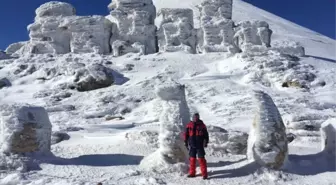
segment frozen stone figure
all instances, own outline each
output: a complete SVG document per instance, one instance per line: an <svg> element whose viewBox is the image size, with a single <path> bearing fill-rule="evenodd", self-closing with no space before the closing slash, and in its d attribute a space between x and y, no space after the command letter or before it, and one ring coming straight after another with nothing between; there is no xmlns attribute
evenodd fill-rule
<svg viewBox="0 0 336 185"><path fill-rule="evenodd" d="M201 15L201 27L199 35L199 44L198 44L200 51L204 53L213 52L228 52L235 53L240 52L238 48L234 46L233 42L234 30L234 22L231 20L232 16L232 0L203 0L203 1L200 7Z"/></svg>
<svg viewBox="0 0 336 185"><path fill-rule="evenodd" d="M36 11L35 22L28 26L30 40L27 42L19 43L12 45L7 49L11 52L15 52L19 54L33 53L34 54L43 54L47 53L58 54L63 54L72 52L75 53L92 53L107 54L111 52L110 45L110 40L112 32L112 23L103 16L76 16L74 7L68 3L52 1L41 5Z"/></svg>
<svg viewBox="0 0 336 185"><path fill-rule="evenodd" d="M336 119L331 119L322 124L321 129L321 134L322 148L322 152L326 153L325 154L333 159L335 159L336 147ZM334 123L331 123L332 122Z"/></svg>
<svg viewBox="0 0 336 185"><path fill-rule="evenodd" d="M8 104L2 104L0 107L0 131L1 135L0 142L0 151L4 153L20 154L31 153L47 154L50 152L51 132L52 127L47 113L45 109L41 107L36 107L28 105Z"/></svg>
<svg viewBox="0 0 336 185"><path fill-rule="evenodd" d="M156 26L154 24L154 20L156 16L156 9L153 4L152 0L114 0L109 6L111 13L110 19L114 24L112 30L111 44L114 57L122 55L126 53L132 53L149 54L157 52Z"/></svg>
<svg viewBox="0 0 336 185"><path fill-rule="evenodd" d="M53 1L44 4L39 7L36 11L35 23L29 25L28 27L30 42L21 48L21 53L29 53L40 54L47 53L62 54L70 52L70 34L66 27L61 27L60 25L64 17L72 16L75 15L75 10L72 5L66 3Z"/></svg>
<svg viewBox="0 0 336 185"><path fill-rule="evenodd" d="M279 112L271 97L267 94L261 91L255 91L255 97L257 105L258 106L256 116L253 123L252 128L249 135L248 143L247 156L249 160L254 161L263 166L274 169L280 169L284 164L287 159L288 151L288 147L286 133L286 129Z"/></svg>
<svg viewBox="0 0 336 185"><path fill-rule="evenodd" d="M143 159L140 165L143 168L147 170L153 170L159 172L165 172L173 170L180 167L185 167L185 164L188 158L188 154L184 145L183 139L181 137L181 133L184 126L186 124L190 121L190 115L185 96L185 87L175 82L171 81L172 82L167 82L162 86L157 89L157 94L159 98L162 102L163 109L159 119L160 123L159 145L159 149L157 151Z"/></svg>
<svg viewBox="0 0 336 185"><path fill-rule="evenodd" d="M65 28L69 31L71 35L70 40L70 44L71 52L76 53L94 53L105 54L110 53L110 45L109 41L111 36L112 23L103 16L73 16L63 20L61 27Z"/></svg>
<svg viewBox="0 0 336 185"><path fill-rule="evenodd" d="M191 53L196 53L196 32L194 29L193 15L193 11L190 9L177 8L175 9L165 8L160 10L159 15L162 16L162 20L160 28L158 33L159 37L159 50L164 52L168 52L183 51Z"/></svg>
<svg viewBox="0 0 336 185"><path fill-rule="evenodd" d="M270 47L271 45L271 40L272 30L269 29L269 26L267 22L263 21L254 21L252 22L248 21L244 21L239 23L235 29L234 41L235 45L242 49L242 50L246 49L243 47L250 47L254 45L261 45L266 47Z"/></svg>

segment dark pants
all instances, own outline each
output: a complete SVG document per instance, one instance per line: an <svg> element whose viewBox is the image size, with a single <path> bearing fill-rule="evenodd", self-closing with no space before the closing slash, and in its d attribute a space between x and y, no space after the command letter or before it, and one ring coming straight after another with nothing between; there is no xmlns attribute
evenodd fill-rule
<svg viewBox="0 0 336 185"><path fill-rule="evenodd" d="M192 158L196 158L196 156L199 158L204 158L205 156L205 152L204 148L195 148L191 147L189 150L189 156Z"/></svg>

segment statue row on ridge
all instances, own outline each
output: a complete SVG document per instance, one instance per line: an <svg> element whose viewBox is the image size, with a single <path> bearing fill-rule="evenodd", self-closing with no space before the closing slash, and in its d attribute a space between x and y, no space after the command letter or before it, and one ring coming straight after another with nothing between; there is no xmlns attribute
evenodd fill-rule
<svg viewBox="0 0 336 185"><path fill-rule="evenodd" d="M190 53L226 52L235 53L242 51L251 45L262 45L270 48L271 36L272 32L266 22L262 21L251 22L247 21L235 25L232 19L232 0L204 0L200 6L201 16L201 26L198 30L194 28L193 10L180 8L175 9L171 8L162 8L157 15L162 17L159 29L155 26L154 22L157 16L156 9L151 0L115 0L108 6L111 14L107 18L103 16L76 16L76 12L74 7L67 3L54 1L41 5L36 11L35 22L28 26L30 40L26 42L15 43L9 46L6 51L10 53L26 54L27 53L39 54L50 53L56 54L75 53L88 53L111 54L118 56L128 53L152 54L159 51L166 52L184 51Z"/></svg>

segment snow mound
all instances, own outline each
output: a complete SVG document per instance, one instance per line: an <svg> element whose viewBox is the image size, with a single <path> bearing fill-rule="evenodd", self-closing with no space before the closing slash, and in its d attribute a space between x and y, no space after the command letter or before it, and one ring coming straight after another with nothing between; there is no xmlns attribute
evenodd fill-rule
<svg viewBox="0 0 336 185"><path fill-rule="evenodd" d="M300 57L305 56L305 49L302 45L297 42L287 40L283 40L281 41L276 41L272 43L272 49L281 52L279 53L287 54L292 56L296 56Z"/></svg>
<svg viewBox="0 0 336 185"><path fill-rule="evenodd" d="M5 153L16 153L21 154L34 152L44 154L46 154L50 152L51 129L52 127L47 113L45 109L41 107L37 107L28 105L11 104L2 104L0 110L1 120L1 124L0 131L2 134L0 145L1 151Z"/></svg>
<svg viewBox="0 0 336 185"><path fill-rule="evenodd" d="M279 112L271 97L267 94L261 91L255 91L255 96L258 109L249 135L247 156L249 160L252 160L263 166L274 169L280 169L287 160L288 150L287 142L286 129Z"/></svg>
<svg viewBox="0 0 336 185"><path fill-rule="evenodd" d="M300 58L294 57L271 50L259 47L260 46L253 46L250 51L244 53L237 56L246 64L248 65L244 66L246 74L243 78L243 82L249 84L258 83L268 87L274 86L279 88L286 87L296 88L303 89L308 89L312 87L316 82L317 72L313 66L309 64L305 64L300 61Z"/></svg>

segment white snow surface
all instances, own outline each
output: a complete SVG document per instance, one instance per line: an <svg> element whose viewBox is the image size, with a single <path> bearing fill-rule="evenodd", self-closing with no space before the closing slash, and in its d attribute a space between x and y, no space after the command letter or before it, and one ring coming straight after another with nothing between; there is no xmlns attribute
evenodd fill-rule
<svg viewBox="0 0 336 185"><path fill-rule="evenodd" d="M160 127L159 118L164 107L156 98L155 88L172 79L186 86L186 99L191 112L199 112L206 125L218 126L230 130L236 130L247 133L253 120L257 106L252 102L251 90L262 90L271 96L277 106L285 124L309 124L321 127L322 123L335 117L336 107L336 82L335 78L336 70L335 41L262 10L242 1L237 0L233 2L233 21L257 20L266 21L273 31L272 42L288 40L298 42L305 47L306 56L300 56L297 63L275 51L257 47L248 54L238 54L234 56L221 53L199 54L187 54L182 52L170 53L159 53L142 56L130 53L117 57L95 54L72 54L59 55L53 54L29 55L0 61L0 78L7 78L13 86L0 89L0 103L28 103L32 105L46 107L54 131L69 130L70 139L51 146L51 150L54 156L39 159L41 169L27 173L0 171L0 184L41 185L63 184L67 185L111 184L177 184L260 184L265 185L272 184L295 185L312 184L335 185L335 159L326 160L321 153L321 139L319 131L295 130L297 138L289 144L288 156L289 164L281 171L264 170L256 167L247 161L245 155L223 155L208 153L207 157L210 180L204 181L199 178L188 179L178 170L166 174L144 171L139 165L142 159L156 151L159 147L156 143ZM68 88L66 84L72 83L77 68L81 68L96 62L114 70L116 83L108 87L86 92L81 92ZM202 0L153 0L157 10L164 8L190 8L194 10L195 27L200 26L196 5L200 4ZM291 88L281 88L282 80L289 76L309 84L309 89ZM125 120L105 121L105 115L123 116ZM314 73L316 78L306 78L304 74ZM11 158L9 163L16 163ZM325 85L317 85L324 81Z"/></svg>

